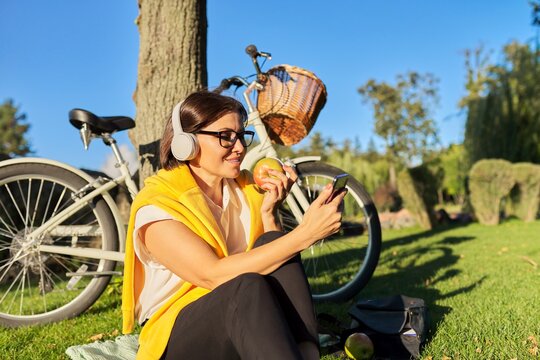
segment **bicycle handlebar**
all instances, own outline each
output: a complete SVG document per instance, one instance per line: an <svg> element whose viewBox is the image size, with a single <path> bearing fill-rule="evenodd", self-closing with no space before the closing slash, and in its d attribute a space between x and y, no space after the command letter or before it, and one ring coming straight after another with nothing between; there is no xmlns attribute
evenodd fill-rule
<svg viewBox="0 0 540 360"><path fill-rule="evenodd" d="M271 54L267 52L259 51L255 45L251 44L247 46L245 50L248 55L253 58L260 57L264 57L270 59L271 59Z"/></svg>
<svg viewBox="0 0 540 360"><path fill-rule="evenodd" d="M229 89L233 85L237 87L244 86L248 87L249 86L249 82L243 78L239 76L232 76L234 77L227 78L222 80L220 84L214 91L214 92L219 93Z"/></svg>
<svg viewBox="0 0 540 360"><path fill-rule="evenodd" d="M246 47L246 52L251 58L257 74L257 78L263 83L266 79L266 75L261 71L260 66L258 62L258 57L264 57L269 59L271 58L271 54L266 52L258 51L257 47L255 45L251 44Z"/></svg>
<svg viewBox="0 0 540 360"><path fill-rule="evenodd" d="M258 62L258 58L261 57L271 59L271 53L259 51L255 45L251 44L246 47L245 50L252 60L254 66L257 73L257 79L260 83L264 83L267 78L266 74L262 72L260 66ZM213 92L220 93L224 91L229 89L233 85L237 87L244 86L249 87L249 82L242 77L238 76L234 76L229 78L223 79L220 84Z"/></svg>
<svg viewBox="0 0 540 360"><path fill-rule="evenodd" d="M258 50L256 46L252 44L251 44L247 46L245 50L248 55L253 58L256 58L258 55Z"/></svg>

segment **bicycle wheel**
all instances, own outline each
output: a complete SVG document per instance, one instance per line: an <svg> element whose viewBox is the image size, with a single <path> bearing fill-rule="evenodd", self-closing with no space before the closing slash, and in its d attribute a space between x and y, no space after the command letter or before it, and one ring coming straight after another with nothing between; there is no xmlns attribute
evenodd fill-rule
<svg viewBox="0 0 540 360"><path fill-rule="evenodd" d="M381 233L380 224L377 212L372 200L363 187L356 179L350 177L347 185L348 193L344 199L342 207L342 227L339 232L327 238L322 239L301 253L301 257L312 292L315 301L345 301L356 295L367 283L371 277L377 265L381 248ZM296 170L299 176L299 184L307 199L311 202L317 197L324 186L332 180L334 176L344 173L341 169L319 162L297 163ZM285 202L280 209L279 214L285 231L289 231L295 228L298 224Z"/></svg>
<svg viewBox="0 0 540 360"><path fill-rule="evenodd" d="M39 251L38 245L51 245L75 248L93 248L107 250L117 250L118 240L114 218L108 206L102 197L95 198L47 233L43 234L33 242L27 235L74 202L76 192L88 184L86 180L67 170L53 165L37 163L12 164L0 169L0 325L10 327L52 322L74 317L89 308L103 292L109 281L116 262Z"/></svg>

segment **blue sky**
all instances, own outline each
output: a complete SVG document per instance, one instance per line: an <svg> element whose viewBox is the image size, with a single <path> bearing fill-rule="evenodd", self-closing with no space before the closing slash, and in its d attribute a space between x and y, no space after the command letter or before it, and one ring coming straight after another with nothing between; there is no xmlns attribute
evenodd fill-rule
<svg viewBox="0 0 540 360"><path fill-rule="evenodd" d="M527 0L379 1L272 1L208 0L208 64L209 86L217 86L222 78L234 75L250 75L254 71L244 51L247 44L254 43L261 50L271 52L273 57L266 67L284 63L310 69L326 83L329 98L313 130L340 141L357 137L365 149L371 137L377 139L373 132L373 120L370 106L363 103L356 89L371 78L393 82L396 75L407 71L430 72L440 79L440 104L434 114L443 144L460 142L463 138L464 114L458 114L457 102L464 94L465 73L463 51L483 44L488 49L494 49L494 60L500 59L500 49L511 40L528 41L534 37L535 31L531 25L530 7ZM99 115L136 115L132 96L136 82L138 54L138 30L134 22L138 12L136 0L50 1L0 0L0 102L12 97L26 115L31 127L28 135L36 156L52 158L75 166L99 169L105 163L108 150L102 143L93 142L88 153L84 151L77 132L68 122L67 112L74 107L85 108ZM130 145L126 133L117 136L119 143Z"/></svg>

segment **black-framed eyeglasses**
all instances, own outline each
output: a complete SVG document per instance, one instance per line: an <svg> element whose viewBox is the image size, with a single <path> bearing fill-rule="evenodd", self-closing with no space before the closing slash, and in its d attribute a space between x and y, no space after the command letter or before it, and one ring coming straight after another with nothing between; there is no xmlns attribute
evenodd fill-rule
<svg viewBox="0 0 540 360"><path fill-rule="evenodd" d="M208 131L201 130L194 133L197 134L201 134L210 135L219 138L220 145L225 148L229 148L234 146L237 140L241 140L240 141L244 147L248 147L252 143L255 132L251 131L245 131L237 132L233 130L213 131Z"/></svg>

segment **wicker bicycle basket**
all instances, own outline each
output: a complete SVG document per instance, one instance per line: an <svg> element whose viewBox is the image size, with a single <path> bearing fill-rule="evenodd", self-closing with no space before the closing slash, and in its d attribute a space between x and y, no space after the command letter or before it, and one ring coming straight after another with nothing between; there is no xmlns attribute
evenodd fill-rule
<svg viewBox="0 0 540 360"><path fill-rule="evenodd" d="M311 72L294 66L286 65L279 65L268 70L268 79L263 90L258 92L257 107L271 140L276 143L288 146L296 144L308 135L326 101L327 93L324 83Z"/></svg>

